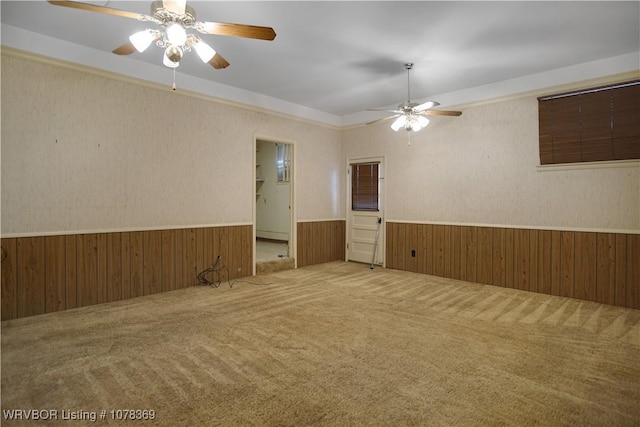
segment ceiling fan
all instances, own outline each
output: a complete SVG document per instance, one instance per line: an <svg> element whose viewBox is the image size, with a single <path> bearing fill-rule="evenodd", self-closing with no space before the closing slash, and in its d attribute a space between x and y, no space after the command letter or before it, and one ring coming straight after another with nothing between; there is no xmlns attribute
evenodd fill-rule
<svg viewBox="0 0 640 427"><path fill-rule="evenodd" d="M143 52L151 43L156 42L157 46L165 49L163 57L163 64L170 68L177 68L184 52L188 52L193 49L204 62L217 69L225 68L230 65L227 61L196 34L188 34L187 30L194 29L203 34L234 36L265 40L273 40L276 34L273 28L249 25L226 23L196 21L196 11L186 4L186 0L172 0L152 1L151 6L151 14L147 15L123 10L74 1L56 0L48 0L50 4L101 13L148 22L152 22L162 27L162 30L154 29L146 29L129 36L129 42L114 49L113 53L120 55L129 55L136 51Z"/></svg>
<svg viewBox="0 0 640 427"><path fill-rule="evenodd" d="M407 63L403 65L407 71L407 79L408 93L407 102L398 105L398 108L394 110L380 109L370 109L367 111L385 111L393 113L393 115L379 119L366 123L367 125L381 122L393 119L397 119L392 123L391 128L396 132L403 127L406 131L412 131L417 132L428 125L429 121L426 116L460 116L463 112L457 111L431 110L440 104L434 101L429 101L419 104L411 101L410 92L410 87L409 72L413 67L414 63Z"/></svg>

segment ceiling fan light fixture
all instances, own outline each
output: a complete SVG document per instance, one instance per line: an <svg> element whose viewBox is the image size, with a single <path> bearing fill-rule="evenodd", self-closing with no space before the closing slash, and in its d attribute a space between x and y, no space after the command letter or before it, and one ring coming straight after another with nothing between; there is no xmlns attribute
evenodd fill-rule
<svg viewBox="0 0 640 427"><path fill-rule="evenodd" d="M170 68L177 68L179 65L179 61L177 62L173 62L166 54L163 54L163 65Z"/></svg>
<svg viewBox="0 0 640 427"><path fill-rule="evenodd" d="M430 121L426 117L419 115L415 117L417 121L421 127L422 128L427 127Z"/></svg>
<svg viewBox="0 0 640 427"><path fill-rule="evenodd" d="M202 61L206 63L210 61L216 54L215 50L207 44L201 40L199 40L193 45L196 52Z"/></svg>
<svg viewBox="0 0 640 427"><path fill-rule="evenodd" d="M400 128L404 127L407 122L407 118L406 115L401 115L391 124L391 128L395 131L397 132Z"/></svg>
<svg viewBox="0 0 640 427"><path fill-rule="evenodd" d="M147 29L147 30L140 31L133 34L129 38L130 41L137 51L141 53L145 51L153 41L156 37L152 31Z"/></svg>
<svg viewBox="0 0 640 427"><path fill-rule="evenodd" d="M173 45L178 46L182 46L186 43L187 37L186 31L179 23L173 22L167 26L166 31L167 40Z"/></svg>
<svg viewBox="0 0 640 427"><path fill-rule="evenodd" d="M164 57L169 61L173 63L178 63L182 59L183 53L182 49L177 46L171 45L165 50L165 54ZM168 65L167 65L165 60L163 60L164 65L166 65L172 67L174 66Z"/></svg>

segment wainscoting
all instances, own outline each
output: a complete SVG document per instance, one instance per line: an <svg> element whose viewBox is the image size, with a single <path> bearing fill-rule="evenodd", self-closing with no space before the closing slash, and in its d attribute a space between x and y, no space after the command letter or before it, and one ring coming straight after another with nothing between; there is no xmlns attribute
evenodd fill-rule
<svg viewBox="0 0 640 427"><path fill-rule="evenodd" d="M640 309L640 234L607 233L506 228L387 222L386 227L386 267L391 268L486 284L598 302L617 306Z"/></svg>
<svg viewBox="0 0 640 427"><path fill-rule="evenodd" d="M217 256L221 254L222 280L252 275L252 225L181 229L9 238L2 238L1 299L2 320L17 318L141 296L192 286L198 284L197 274L213 264ZM206 276L212 281L218 278Z"/></svg>
<svg viewBox="0 0 640 427"><path fill-rule="evenodd" d="M300 267L345 259L345 220L332 220L328 221L297 222L297 266Z"/></svg>

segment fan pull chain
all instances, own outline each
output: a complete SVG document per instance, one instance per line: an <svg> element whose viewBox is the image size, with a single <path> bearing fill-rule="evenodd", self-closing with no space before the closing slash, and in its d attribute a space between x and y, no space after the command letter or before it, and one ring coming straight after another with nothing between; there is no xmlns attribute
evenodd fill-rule
<svg viewBox="0 0 640 427"><path fill-rule="evenodd" d="M177 69L173 68L173 81L172 90L175 91L176 91L176 85L175 81L176 77L176 70Z"/></svg>
<svg viewBox="0 0 640 427"><path fill-rule="evenodd" d="M406 145L410 146L411 144L411 131L409 131L408 133L407 131L408 139L408 144Z"/></svg>

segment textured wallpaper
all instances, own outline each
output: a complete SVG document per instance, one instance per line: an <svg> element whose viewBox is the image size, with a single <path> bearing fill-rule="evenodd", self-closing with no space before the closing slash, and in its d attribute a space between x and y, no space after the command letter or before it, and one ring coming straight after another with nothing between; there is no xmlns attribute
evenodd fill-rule
<svg viewBox="0 0 640 427"><path fill-rule="evenodd" d="M428 128L412 136L409 147L406 132L393 132L386 123L341 131L275 115L193 97L169 90L170 73L166 90L148 87L2 53L1 203L3 235L252 223L255 198L254 138L295 143L294 186L296 219L300 221L345 218L347 158L385 156L385 218L406 221L640 231L640 167L543 170L538 167L537 104L535 96L465 108L461 117L433 117Z"/></svg>
<svg viewBox="0 0 640 427"><path fill-rule="evenodd" d="M2 173L2 234L71 232L86 230L117 230L245 223L252 224L255 195L254 139L258 136L296 143L295 183L297 219L306 220L344 217L343 177L340 161L342 157L339 130L185 95L170 90L171 74L167 73L167 89L152 88L2 53L2 131L1 161Z"/></svg>
<svg viewBox="0 0 640 427"><path fill-rule="evenodd" d="M408 146L407 131L393 132L386 123L343 131L345 157L386 156L386 218L401 221L435 222L497 225L640 231L640 170L639 166L560 170L539 168L537 106L535 97L491 103L464 109L462 117L432 117L430 126L412 136Z"/></svg>

